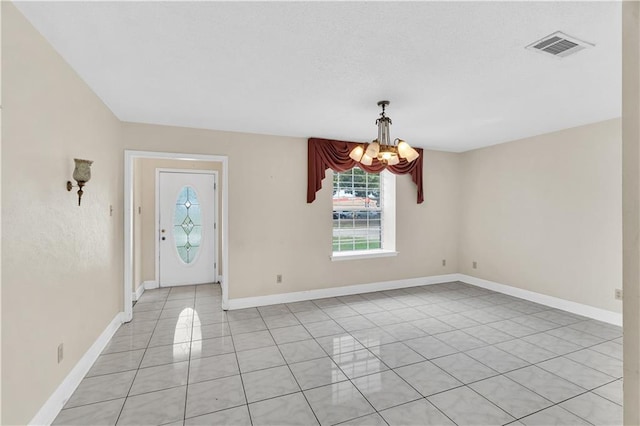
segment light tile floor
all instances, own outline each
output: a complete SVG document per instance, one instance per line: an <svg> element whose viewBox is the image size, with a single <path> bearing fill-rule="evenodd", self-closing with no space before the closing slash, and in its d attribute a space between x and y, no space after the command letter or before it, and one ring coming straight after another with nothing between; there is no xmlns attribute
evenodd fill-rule
<svg viewBox="0 0 640 426"><path fill-rule="evenodd" d="M384 425L490 425L511 424L538 425L622 425L622 328L458 282L443 284L223 312L219 285L176 287L145 292L134 308L134 320L120 328L59 415L54 424L113 425L311 425L315 424Z"/></svg>

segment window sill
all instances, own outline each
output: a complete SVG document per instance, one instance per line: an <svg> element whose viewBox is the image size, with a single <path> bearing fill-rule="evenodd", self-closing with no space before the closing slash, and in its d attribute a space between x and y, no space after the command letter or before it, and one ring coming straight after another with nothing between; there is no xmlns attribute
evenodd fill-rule
<svg viewBox="0 0 640 426"><path fill-rule="evenodd" d="M339 261L352 260L373 258L386 257L394 257L398 255L398 252L394 250L384 250L379 250L354 251L344 252L337 252L333 253L330 257L331 261Z"/></svg>

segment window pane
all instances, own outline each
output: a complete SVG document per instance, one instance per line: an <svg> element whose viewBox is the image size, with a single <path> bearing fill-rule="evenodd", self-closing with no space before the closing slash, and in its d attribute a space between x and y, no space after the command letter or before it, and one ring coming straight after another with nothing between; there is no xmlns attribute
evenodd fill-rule
<svg viewBox="0 0 640 426"><path fill-rule="evenodd" d="M377 249L382 248L382 191L380 175L368 173L358 168L340 173L334 173L333 178L333 252Z"/></svg>
<svg viewBox="0 0 640 426"><path fill-rule="evenodd" d="M195 191L192 187L186 186L181 189L177 197L173 225L174 238L177 252L184 263L190 263L194 260L198 251L202 238L201 231L202 227L200 207L198 199Z"/></svg>

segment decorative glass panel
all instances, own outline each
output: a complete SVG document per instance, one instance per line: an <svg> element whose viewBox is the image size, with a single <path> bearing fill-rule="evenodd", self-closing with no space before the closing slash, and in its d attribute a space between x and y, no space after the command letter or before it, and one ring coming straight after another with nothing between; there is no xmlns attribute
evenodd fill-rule
<svg viewBox="0 0 640 426"><path fill-rule="evenodd" d="M181 189L176 202L173 227L174 237L178 254L183 261L188 264L194 260L201 244L202 234L202 226L200 205L194 187L186 186Z"/></svg>

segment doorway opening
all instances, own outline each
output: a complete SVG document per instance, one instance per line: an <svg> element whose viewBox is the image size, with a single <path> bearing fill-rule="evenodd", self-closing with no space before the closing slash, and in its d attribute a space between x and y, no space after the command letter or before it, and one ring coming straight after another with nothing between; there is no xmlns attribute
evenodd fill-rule
<svg viewBox="0 0 640 426"><path fill-rule="evenodd" d="M219 282L222 295L222 309L228 308L228 198L228 156L137 151L125 150L124 206L125 210L124 237L124 303L125 321L131 321L133 313L133 300L144 290L158 287L162 282L162 273L166 276L163 285L177 285L176 276L184 274L186 284L199 282ZM213 177L209 184L215 180L215 199L203 200L215 206L207 215L211 220L207 229L196 229L200 197L210 195L193 187L196 183L184 185L175 191L176 200L166 201L167 205L172 204L175 211L168 215L173 220L177 209L181 209L181 214L186 213L187 204L191 210L190 222L185 214L181 224L166 223L164 228L160 227L160 206L156 203L161 200L159 182L160 172L195 178L200 175ZM173 247L166 246L165 261L171 253L178 260L168 269L161 270L160 258L162 245L169 241ZM192 276L193 268L197 263L210 265L205 272L207 279ZM177 201L180 194L195 199L183 203L179 208ZM213 243L209 248L198 246L201 242ZM180 228L189 232L180 234ZM198 203L198 209L190 205ZM186 190L182 187L192 187ZM201 235L206 232L206 238Z"/></svg>

